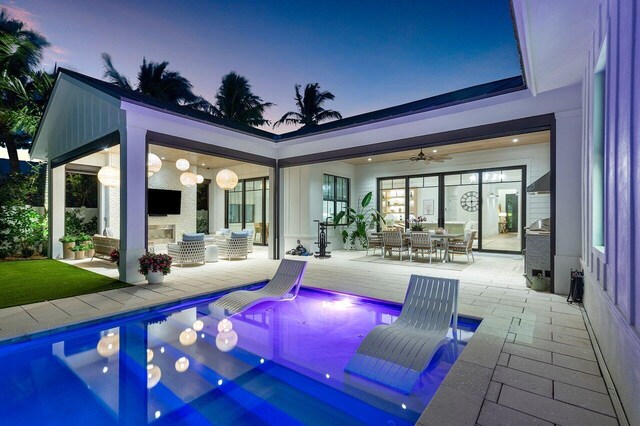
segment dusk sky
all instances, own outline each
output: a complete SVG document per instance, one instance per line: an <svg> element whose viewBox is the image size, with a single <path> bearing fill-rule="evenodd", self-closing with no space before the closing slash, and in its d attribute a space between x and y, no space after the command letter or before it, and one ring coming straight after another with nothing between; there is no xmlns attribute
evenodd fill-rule
<svg viewBox="0 0 640 426"><path fill-rule="evenodd" d="M233 70L248 78L256 94L277 105L266 112L268 118L275 122L285 112L294 109L293 96L295 83L319 82L322 88L333 92L337 99L326 106L341 112L345 117L521 74L508 0L352 1L195 1L184 2L174 1L16 0L0 2L12 16L21 19L45 35L52 45L45 54L46 68L52 67L54 63L100 79L104 75L100 52L110 52L117 69L134 81L143 56L152 61L170 61L170 69L179 71L194 84L194 92L212 101L223 74ZM278 133L293 129L284 127L277 128Z"/></svg>

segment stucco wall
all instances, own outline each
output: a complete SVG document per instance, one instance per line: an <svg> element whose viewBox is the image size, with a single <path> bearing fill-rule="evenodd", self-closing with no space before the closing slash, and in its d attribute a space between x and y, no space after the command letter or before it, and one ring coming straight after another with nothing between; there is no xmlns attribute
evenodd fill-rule
<svg viewBox="0 0 640 426"><path fill-rule="evenodd" d="M631 424L640 424L640 407L637 403L640 392L640 334L637 315L640 308L640 251L637 246L640 239L640 170L638 162L640 153L640 56L640 6L633 0L603 0L600 5L599 16L594 28L593 41L584 75L583 142L583 264L585 268L587 290L585 300L586 309ZM604 252L594 247L592 201L594 190L592 175L594 161L593 108L594 72L602 45L606 45L604 143L605 201L604 224Z"/></svg>

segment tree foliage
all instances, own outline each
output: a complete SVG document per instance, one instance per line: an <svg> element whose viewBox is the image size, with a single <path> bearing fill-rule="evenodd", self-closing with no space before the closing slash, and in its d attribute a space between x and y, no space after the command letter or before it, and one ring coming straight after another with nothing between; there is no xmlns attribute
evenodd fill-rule
<svg viewBox="0 0 640 426"><path fill-rule="evenodd" d="M258 126L271 124L268 120L264 118L264 114L267 108L274 105L269 102L265 102L258 96L253 93L251 86L246 78L232 71L224 76L222 78L221 84L216 94L216 103L210 110L215 116L251 126Z"/></svg>
<svg viewBox="0 0 640 426"><path fill-rule="evenodd" d="M333 100L336 98L330 91L321 91L319 83L310 83L305 86L303 95L300 91L301 85L295 84L295 102L297 111L290 111L284 114L281 119L274 123L274 128L282 124L293 125L300 125L304 127L317 125L321 122L332 119L341 119L342 115L337 111L326 109L324 107L324 103L329 100Z"/></svg>
<svg viewBox="0 0 640 426"><path fill-rule="evenodd" d="M104 64L104 78L111 83L128 90L133 90L160 100L181 105L198 105L204 100L192 92L193 87L189 80L181 75L178 71L172 71L168 69L169 61L158 62L148 61L144 57L137 76L137 85L134 89L129 79L118 71L113 64L111 56L107 53L102 53L102 57Z"/></svg>
<svg viewBox="0 0 640 426"><path fill-rule="evenodd" d="M38 71L42 58L43 51L49 44L44 36L26 27L25 23L10 17L4 8L0 12L0 146L6 147L9 155L11 171L15 173L19 172L18 148L28 148L31 142L47 101L52 85L52 77L42 71Z"/></svg>

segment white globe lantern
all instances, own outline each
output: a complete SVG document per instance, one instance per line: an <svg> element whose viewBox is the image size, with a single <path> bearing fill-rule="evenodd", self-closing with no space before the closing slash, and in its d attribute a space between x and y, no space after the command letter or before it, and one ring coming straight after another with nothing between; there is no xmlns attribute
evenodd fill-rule
<svg viewBox="0 0 640 426"><path fill-rule="evenodd" d="M147 363L151 362L154 356L154 353L152 349L147 349L146 353L147 357Z"/></svg>
<svg viewBox="0 0 640 426"><path fill-rule="evenodd" d="M198 174L197 177L197 184L202 184L204 181L204 177L202 175Z"/></svg>
<svg viewBox="0 0 640 426"><path fill-rule="evenodd" d="M235 348L238 342L238 337L237 333L233 330L221 333L216 336L216 346L220 351L224 352L228 352Z"/></svg>
<svg viewBox="0 0 640 426"><path fill-rule="evenodd" d="M179 337L179 342L184 346L188 346L192 345L196 342L197 338L197 334L193 329L189 328L188 328L181 332L181 333Z"/></svg>
<svg viewBox="0 0 640 426"><path fill-rule="evenodd" d="M185 171L189 169L190 165L189 161L185 159L180 159L176 161L176 167L178 170Z"/></svg>
<svg viewBox="0 0 640 426"><path fill-rule="evenodd" d="M98 174L98 178L101 184L107 187L118 187L120 184L120 170L113 166L104 166L99 170Z"/></svg>
<svg viewBox="0 0 640 426"><path fill-rule="evenodd" d="M197 176L193 173L188 171L183 173L182 173L180 177L180 181L184 186L189 187L195 186L197 183Z"/></svg>
<svg viewBox="0 0 640 426"><path fill-rule="evenodd" d="M175 363L175 368L177 372L182 373L186 371L189 367L189 360L185 357L183 356L178 359Z"/></svg>
<svg viewBox="0 0 640 426"><path fill-rule="evenodd" d="M216 183L221 189L228 190L235 188L238 183L238 177L236 173L228 169L224 169L217 173L216 178Z"/></svg>
<svg viewBox="0 0 640 426"><path fill-rule="evenodd" d="M160 170L162 166L162 162L160 158L156 155L152 153L148 153L147 170L148 172L152 174L157 172L160 171Z"/></svg>
<svg viewBox="0 0 640 426"><path fill-rule="evenodd" d="M157 366L152 364L148 364L147 367L147 386L149 390L158 384L161 378L161 369Z"/></svg>
<svg viewBox="0 0 640 426"><path fill-rule="evenodd" d="M116 354L119 350L120 344L119 339L119 335L110 332L101 338L100 339L97 345L97 351L99 355L105 358Z"/></svg>

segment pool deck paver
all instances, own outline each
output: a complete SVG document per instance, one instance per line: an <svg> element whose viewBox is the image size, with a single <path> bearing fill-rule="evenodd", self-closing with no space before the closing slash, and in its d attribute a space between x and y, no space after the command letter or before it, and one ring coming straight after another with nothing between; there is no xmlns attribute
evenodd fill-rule
<svg viewBox="0 0 640 426"><path fill-rule="evenodd" d="M463 268L432 267L403 264L351 261L363 253L335 252L331 259L322 260L306 257L309 263L303 285L393 301L402 303L411 273L460 279L460 315L482 318L482 323L418 421L418 425L540 425L561 424L600 425L619 424L586 327L582 308L567 304L562 296L531 291L524 284L522 261L519 257L476 254L477 262ZM0 310L0 344L23 339L27 335L142 308L147 308L268 279L276 270L278 263L267 259L263 248L257 247L246 261L222 261L197 267L174 268L163 284L138 286ZM110 263L81 261L73 264L116 278L117 272Z"/></svg>

